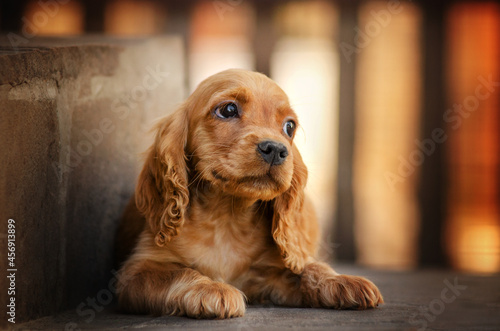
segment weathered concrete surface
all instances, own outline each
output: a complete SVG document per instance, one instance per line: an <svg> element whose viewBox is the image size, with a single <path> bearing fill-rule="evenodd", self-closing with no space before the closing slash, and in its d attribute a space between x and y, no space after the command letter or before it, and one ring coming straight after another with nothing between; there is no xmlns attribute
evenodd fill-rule
<svg viewBox="0 0 500 331"><path fill-rule="evenodd" d="M21 325L16 325L17 329L42 330L82 329L113 330L128 328L150 330L236 330L240 331L269 330L402 330L500 330L500 276L475 276L460 274L450 271L427 270L412 272L392 272L368 270L350 266L341 266L336 268L338 272L366 276L378 285L387 303L376 309L361 311L344 311L323 309L268 307L249 307L244 317L227 320L197 320L181 317L156 317L121 314L111 304L102 311L91 314L92 309L87 305L82 313L74 309L54 317L45 318ZM97 297L96 292L90 297Z"/></svg>
<svg viewBox="0 0 500 331"><path fill-rule="evenodd" d="M154 119L170 112L184 99L183 46L179 38L169 37L141 40L119 40L102 37L84 37L72 39L38 38L31 39L28 47L14 51L5 37L0 37L0 231L1 280L0 285L1 325L6 323L5 306L11 296L7 294L8 283L4 274L7 269L7 220L15 219L15 275L16 323L75 307L90 294L104 287L112 276L112 254L113 240L118 218L133 189L140 166L140 155L151 142L148 130Z"/></svg>

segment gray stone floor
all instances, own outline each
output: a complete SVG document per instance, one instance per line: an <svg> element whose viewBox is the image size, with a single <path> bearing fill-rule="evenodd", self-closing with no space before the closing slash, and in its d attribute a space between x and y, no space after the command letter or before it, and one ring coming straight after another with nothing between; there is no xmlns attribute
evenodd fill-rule
<svg viewBox="0 0 500 331"><path fill-rule="evenodd" d="M275 307L249 306L244 317L227 320L196 320L180 317L156 317L119 314L112 306L92 316L88 311L78 313L75 309L53 317L44 318L16 326L15 330L68 330L85 329L108 330L124 329L167 330L239 330L243 331L260 330L392 330L500 330L500 275L490 276L467 275L451 271L431 270L424 270L409 272L395 272L372 270L349 266L337 266L336 270L341 273L367 276L378 285L384 296L386 303L379 308L365 311L343 311L323 309L298 309Z"/></svg>

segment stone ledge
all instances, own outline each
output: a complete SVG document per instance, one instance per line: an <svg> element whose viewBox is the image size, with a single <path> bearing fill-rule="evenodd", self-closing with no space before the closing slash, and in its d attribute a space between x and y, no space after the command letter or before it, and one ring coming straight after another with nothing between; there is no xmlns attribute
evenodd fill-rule
<svg viewBox="0 0 500 331"><path fill-rule="evenodd" d="M1 234L7 233L7 219L14 219L16 227L16 323L56 313L73 307L89 294L102 287L111 276L113 239L118 218L133 189L141 164L140 154L152 143L148 130L155 118L170 113L185 97L184 55L182 41L176 37L162 37L147 39L119 39L95 36L60 39L54 38L35 38L30 40L29 46L17 51L10 49L8 38L0 37L0 137L0 208ZM7 238L3 235L0 239L0 252L7 252ZM6 292L2 290L0 304L5 308L8 298ZM8 289L5 276L0 283L2 289ZM6 261L2 260L3 270L7 269ZM2 317L0 326L7 320Z"/></svg>

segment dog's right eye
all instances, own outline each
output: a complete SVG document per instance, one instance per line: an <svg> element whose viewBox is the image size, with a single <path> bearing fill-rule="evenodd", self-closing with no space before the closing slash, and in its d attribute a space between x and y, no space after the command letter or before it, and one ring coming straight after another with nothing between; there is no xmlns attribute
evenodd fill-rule
<svg viewBox="0 0 500 331"><path fill-rule="evenodd" d="M230 118L238 117L238 108L236 104L234 103L227 103L216 108L215 113L217 117L225 119Z"/></svg>

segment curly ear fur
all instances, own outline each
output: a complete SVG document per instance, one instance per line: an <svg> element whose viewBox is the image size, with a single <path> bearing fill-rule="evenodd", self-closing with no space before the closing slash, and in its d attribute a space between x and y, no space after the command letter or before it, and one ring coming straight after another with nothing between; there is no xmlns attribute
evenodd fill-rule
<svg viewBox="0 0 500 331"><path fill-rule="evenodd" d="M304 190L307 180L307 169L295 145L292 145L294 166L293 175L290 188L281 195L275 198L273 206L273 237L282 254L285 266L293 272L297 274L301 273L305 265L307 259L311 254L312 239L309 231L307 222L312 220L306 219L307 213L303 212L305 196Z"/></svg>
<svg viewBox="0 0 500 331"><path fill-rule="evenodd" d="M188 172L186 163L185 148L187 143L188 123L185 107L181 107L172 114L164 118L158 125L154 143L148 152L147 158L138 180L135 193L137 209L145 216L151 230L155 236L155 243L159 246L163 246L177 234L184 221L184 217L189 200L188 183Z"/></svg>

